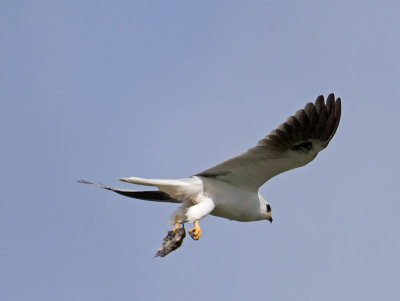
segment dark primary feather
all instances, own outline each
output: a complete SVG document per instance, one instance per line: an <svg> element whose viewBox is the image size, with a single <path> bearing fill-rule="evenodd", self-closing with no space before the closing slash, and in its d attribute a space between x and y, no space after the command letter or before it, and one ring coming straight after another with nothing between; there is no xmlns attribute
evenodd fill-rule
<svg viewBox="0 0 400 301"><path fill-rule="evenodd" d="M312 139L319 140L325 148L334 135L339 124L341 113L341 101L339 97L335 102L334 94L330 94L327 99L325 105L324 98L322 95L317 98L314 104L310 102L306 104L305 108L297 111L295 115L290 117L276 129L259 142L257 146L267 146L275 148L280 151L285 151L289 150L300 151L311 150L311 145L310 144Z"/></svg>
<svg viewBox="0 0 400 301"><path fill-rule="evenodd" d="M77 182L81 183L91 185L108 190L112 191L125 196L138 199L150 201L163 202L176 203L180 203L182 202L178 200L173 198L168 194L164 192L155 190L153 191L140 191L126 190L114 188L106 186L100 184L96 184L85 180L81 180Z"/></svg>
<svg viewBox="0 0 400 301"><path fill-rule="evenodd" d="M285 171L305 165L314 159L318 152L327 147L338 127L341 115L341 102L340 98L335 99L334 94L329 94L325 103L323 95L319 96L314 103L307 103L304 108L298 111L257 143L257 145L241 155L234 157L216 165L195 175L206 177L213 177L236 185L257 188L271 178L276 175Z"/></svg>

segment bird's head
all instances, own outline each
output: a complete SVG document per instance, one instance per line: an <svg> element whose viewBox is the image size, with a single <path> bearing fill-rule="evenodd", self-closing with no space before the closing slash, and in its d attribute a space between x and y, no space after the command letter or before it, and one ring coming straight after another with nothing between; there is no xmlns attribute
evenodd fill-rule
<svg viewBox="0 0 400 301"><path fill-rule="evenodd" d="M267 201L259 194L260 204L261 206L261 210L262 214L266 220L268 220L271 224L273 221L273 220L271 212L271 207Z"/></svg>

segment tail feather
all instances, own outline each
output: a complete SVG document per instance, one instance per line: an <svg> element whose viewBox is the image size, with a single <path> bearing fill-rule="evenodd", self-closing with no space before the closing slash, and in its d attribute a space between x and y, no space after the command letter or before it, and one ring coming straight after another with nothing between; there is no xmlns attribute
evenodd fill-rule
<svg viewBox="0 0 400 301"><path fill-rule="evenodd" d="M183 186L188 185L188 182L183 180L171 179L147 179L134 177L131 177L127 178L120 178L117 180L124 182L141 185L148 186L153 186L157 187L162 186Z"/></svg>
<svg viewBox="0 0 400 301"><path fill-rule="evenodd" d="M95 186L104 189L109 190L128 197L144 200L150 201L161 202L177 203L181 203L182 202L172 197L168 194L162 191L138 191L118 189L116 188L106 186L101 184L97 184L84 180L80 180L77 182L84 184Z"/></svg>

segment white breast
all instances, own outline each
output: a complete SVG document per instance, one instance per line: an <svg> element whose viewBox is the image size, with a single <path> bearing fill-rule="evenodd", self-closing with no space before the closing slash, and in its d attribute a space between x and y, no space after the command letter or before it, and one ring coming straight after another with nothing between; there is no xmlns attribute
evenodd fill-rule
<svg viewBox="0 0 400 301"><path fill-rule="evenodd" d="M203 182L204 194L212 199L215 205L215 207L211 214L217 216L233 220L244 221L253 221L265 219L265 215L261 214L261 206L257 191L252 191L241 189L226 182L214 179L215 178L207 178L199 177Z"/></svg>

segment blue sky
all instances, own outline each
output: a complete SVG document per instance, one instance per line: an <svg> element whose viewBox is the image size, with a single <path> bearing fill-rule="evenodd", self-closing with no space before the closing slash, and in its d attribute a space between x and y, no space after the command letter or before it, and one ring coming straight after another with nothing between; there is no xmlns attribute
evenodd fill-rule
<svg viewBox="0 0 400 301"><path fill-rule="evenodd" d="M172 300L183 297L192 300L398 300L400 296L400 229L398 193L399 105L398 94L400 71L400 4L396 1L273 1L9 1L0 1L0 238L0 299L5 300ZM119 177L179 178L189 176L246 150L306 103L331 92L342 98L342 122L329 147L307 166L278 176L263 186L260 191L272 206L274 222L241 223L210 217L202 219L202 238L196 242L187 237L181 248L164 259L152 258L169 228L166 221L176 205L143 202L76 183L80 178L125 188L134 187L115 180Z"/></svg>

